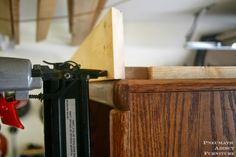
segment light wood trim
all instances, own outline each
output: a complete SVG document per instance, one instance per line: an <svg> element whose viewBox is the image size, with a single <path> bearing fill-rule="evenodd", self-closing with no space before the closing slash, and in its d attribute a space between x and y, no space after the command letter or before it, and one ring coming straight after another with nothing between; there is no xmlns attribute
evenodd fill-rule
<svg viewBox="0 0 236 157"><path fill-rule="evenodd" d="M152 79L212 79L221 78L219 79L228 78L236 78L236 67L230 66L232 67L221 67L223 66L216 67L218 66L210 67L205 67L187 66L166 66L162 67L153 67L149 68L149 78Z"/></svg>
<svg viewBox="0 0 236 157"><path fill-rule="evenodd" d="M36 41L41 41L45 39L46 39L49 29L51 22L51 20L54 15L56 7L57 1L58 0L38 0L37 11L37 20L36 37Z"/></svg>
<svg viewBox="0 0 236 157"><path fill-rule="evenodd" d="M112 107L113 108L118 108L114 105L113 100L113 93L114 83L117 81L99 81L95 82L90 82L89 85L89 95L91 100L105 104Z"/></svg>
<svg viewBox="0 0 236 157"><path fill-rule="evenodd" d="M72 57L71 59L79 64L81 64L81 68L93 69L108 70L108 77L105 79L123 79L125 76L124 60L123 45L123 20L122 13L116 9L112 8L109 11L101 21L86 38L77 51Z"/></svg>
<svg viewBox="0 0 236 157"><path fill-rule="evenodd" d="M107 0L71 0L73 4L69 7L71 10L69 15L69 19L70 23L69 26L72 33L72 45L78 45L82 43L82 42L88 35L91 31L97 20L102 10L105 5Z"/></svg>

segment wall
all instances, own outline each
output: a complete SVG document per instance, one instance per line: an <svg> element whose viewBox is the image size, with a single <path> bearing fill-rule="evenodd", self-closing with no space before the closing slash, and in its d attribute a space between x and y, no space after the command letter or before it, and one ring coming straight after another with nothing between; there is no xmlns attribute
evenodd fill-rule
<svg viewBox="0 0 236 157"><path fill-rule="evenodd" d="M152 21L133 22L125 21L125 62L126 66L140 66L175 65L191 65L194 55L194 51L191 51L184 48L185 40L185 36L189 29L193 18L191 15L180 14L178 15L164 15ZM35 43L35 22L21 23L21 44L14 48L16 49L0 51L0 56L16 57L23 58L29 58L33 64L41 64L43 59L52 62L61 62L69 59L78 47L73 47L69 45L70 37L67 25L66 20L54 20L47 40L40 43ZM27 143L32 142L38 144L43 144L43 127L42 123L39 119L39 109L42 104L43 103L37 100L32 100L32 108L28 116L21 119L27 129L23 130L20 130L17 137L17 146L20 153ZM235 17L208 16L201 20L198 27L197 34L208 32L214 32L218 30L231 28L236 25ZM29 10L27 11L22 11L23 18L34 18L35 14L35 10L34 6L35 0L24 0L22 5L26 5ZM2 131L9 137L6 126L2 125ZM59 4L59 9L65 4ZM38 93L41 91L33 91L33 93ZM62 15L62 13L58 11L58 15ZM8 157L12 156L9 152ZM28 15L27 12L33 13Z"/></svg>

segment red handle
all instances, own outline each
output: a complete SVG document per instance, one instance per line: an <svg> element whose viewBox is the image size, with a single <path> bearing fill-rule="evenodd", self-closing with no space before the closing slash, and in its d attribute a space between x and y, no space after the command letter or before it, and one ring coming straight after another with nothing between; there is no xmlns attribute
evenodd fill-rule
<svg viewBox="0 0 236 157"><path fill-rule="evenodd" d="M0 98L0 116L2 120L2 123L19 128L24 129L24 127L20 121L16 111L15 107L19 102L20 101L15 101L7 102L5 98Z"/></svg>

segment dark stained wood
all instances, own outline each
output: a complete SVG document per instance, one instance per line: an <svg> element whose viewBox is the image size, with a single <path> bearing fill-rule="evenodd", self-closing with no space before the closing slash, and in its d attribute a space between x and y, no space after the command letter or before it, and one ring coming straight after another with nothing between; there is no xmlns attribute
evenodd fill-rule
<svg viewBox="0 0 236 157"><path fill-rule="evenodd" d="M117 86L121 86L125 87L128 86L128 92L147 92L154 93L152 92L171 91L198 91L219 90L227 90L231 89L232 90L236 89L236 79L185 79L176 79L165 80L161 79L163 80L122 80L117 83ZM122 89L124 88L119 88Z"/></svg>
<svg viewBox="0 0 236 157"><path fill-rule="evenodd" d="M91 136L91 151L92 157L109 157L110 155L110 141L109 136L110 138L109 129L109 119L110 111L112 108L106 105L92 101L90 101L90 116Z"/></svg>
<svg viewBox="0 0 236 157"><path fill-rule="evenodd" d="M128 111L123 111L115 110L115 109L110 112L110 149L111 147L110 157L129 157L130 155L130 116L130 112Z"/></svg>
<svg viewBox="0 0 236 157"><path fill-rule="evenodd" d="M12 20L12 16L11 1L9 0L0 0L0 34L8 36L11 38L13 37Z"/></svg>
<svg viewBox="0 0 236 157"><path fill-rule="evenodd" d="M114 105L113 100L113 93L114 83L117 81L94 81L89 83L89 92L90 100L91 100L105 104L111 106L113 108L118 108Z"/></svg>
<svg viewBox="0 0 236 157"><path fill-rule="evenodd" d="M12 38L18 45L20 42L20 31L19 27L20 29L19 25L20 11L20 0L9 0L10 4L11 18L11 24L12 32L13 36L12 34Z"/></svg>
<svg viewBox="0 0 236 157"><path fill-rule="evenodd" d="M130 137L131 145L131 157L141 156L158 157L203 157L205 152L218 152L214 150L217 146L223 146L221 145L216 145L204 144L204 141L227 141L236 142L236 121L235 116L236 103L235 101L236 95L235 91L206 91L202 92L171 92L149 93L130 93L131 116L130 131L131 139ZM226 151L231 153L234 151Z"/></svg>
<svg viewBox="0 0 236 157"><path fill-rule="evenodd" d="M121 110L129 110L130 108L129 104L130 100L130 96L129 93L149 93L164 92L168 92L172 91L173 92L202 91L217 91L232 90L236 90L236 80L234 79L199 79L189 80L191 79L185 80L175 80L171 79L173 80L122 80L115 83L114 87L114 91L113 96L114 94L113 102L116 107Z"/></svg>
<svg viewBox="0 0 236 157"><path fill-rule="evenodd" d="M148 72L149 68L147 67L125 67L125 79L148 79L149 75Z"/></svg>
<svg viewBox="0 0 236 157"><path fill-rule="evenodd" d="M236 82L234 79L212 79L210 80L127 80L118 81L114 89L116 94L114 100L117 106L126 106L130 111L130 140L130 157L134 157L138 156L145 157L198 157L211 156L209 152L223 152L215 150L218 146L234 147L234 144L220 145L222 144L214 145L208 143L216 141L219 142L226 141L236 144L236 87L235 89ZM236 153L235 150L223 151L231 154ZM221 155L213 155L219 157Z"/></svg>

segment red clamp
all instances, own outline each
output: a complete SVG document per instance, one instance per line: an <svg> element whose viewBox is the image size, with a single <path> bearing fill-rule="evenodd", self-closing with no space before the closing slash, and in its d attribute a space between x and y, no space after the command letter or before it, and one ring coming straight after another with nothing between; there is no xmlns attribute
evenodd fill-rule
<svg viewBox="0 0 236 157"><path fill-rule="evenodd" d="M2 119L2 123L19 128L24 129L24 127L20 121L18 116L16 110L15 106L19 103L19 101L15 101L7 102L8 101L4 98L0 98L0 118Z"/></svg>

